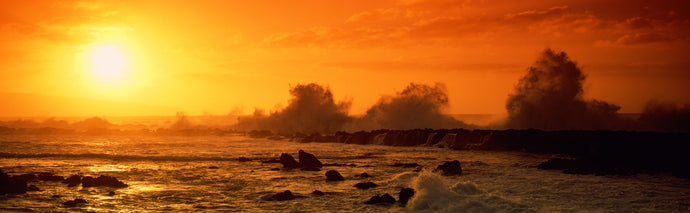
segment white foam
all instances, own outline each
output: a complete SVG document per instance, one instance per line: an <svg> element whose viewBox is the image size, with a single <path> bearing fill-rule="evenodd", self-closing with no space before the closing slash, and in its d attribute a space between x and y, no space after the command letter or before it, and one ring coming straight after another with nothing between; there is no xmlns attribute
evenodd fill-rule
<svg viewBox="0 0 690 213"><path fill-rule="evenodd" d="M481 190L474 184L470 182L459 182L425 170L420 172L419 176L413 179L411 185L415 190L415 195L409 202L407 206L409 211L418 212L521 212L527 210L525 206L506 200L500 197L491 195Z"/></svg>

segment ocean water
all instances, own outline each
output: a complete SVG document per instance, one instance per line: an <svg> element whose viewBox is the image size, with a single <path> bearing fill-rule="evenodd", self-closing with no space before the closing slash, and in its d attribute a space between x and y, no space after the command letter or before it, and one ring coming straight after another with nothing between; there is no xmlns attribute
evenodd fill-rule
<svg viewBox="0 0 690 213"><path fill-rule="evenodd" d="M52 172L66 177L73 174L114 176L130 186L118 189L103 187L70 187L58 182L35 181L28 183L38 186L41 190L24 194L0 196L0 211L30 211L159 212L182 211L261 212L686 212L690 211L690 181L674 177L668 174L621 176L572 175L536 169L538 164L557 155L530 154L517 152L458 151L428 147L397 147L332 143L301 143L233 136L175 137L152 136L20 136L4 135L0 137L0 168L8 174L23 174L33 172ZM292 154L296 158L299 149L312 153L324 163L353 164L357 166L328 166L319 171L284 170L274 171L281 164L261 163L266 160L276 158L283 152ZM415 188L416 194L407 205L368 205L363 203L373 196L388 193L397 199L397 193L404 187ZM449 160L460 160L464 175L453 177L442 176L431 171L438 165ZM296 200L280 201L265 201L260 197L288 190L300 196ZM326 182L324 172L332 169L339 171L347 180L339 182ZM352 186L363 181L375 182L380 186L362 191ZM62 203L76 198L84 199L89 203L76 207L64 207ZM420 170L414 168L392 167L396 163L418 163L424 167ZM324 196L310 195L315 190L326 192ZM365 172L373 178L360 178L355 176ZM250 162L238 162L237 157L248 157ZM111 190L116 194L109 196Z"/></svg>

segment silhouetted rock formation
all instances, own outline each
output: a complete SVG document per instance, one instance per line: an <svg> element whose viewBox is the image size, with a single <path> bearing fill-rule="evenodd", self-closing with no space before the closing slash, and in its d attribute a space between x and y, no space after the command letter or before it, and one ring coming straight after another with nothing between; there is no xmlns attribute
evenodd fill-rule
<svg viewBox="0 0 690 213"><path fill-rule="evenodd" d="M62 183L68 184L68 187L74 187L80 184L81 184L82 178L82 176L80 175L73 175L62 181Z"/></svg>
<svg viewBox="0 0 690 213"><path fill-rule="evenodd" d="M326 194L319 190L315 190L312 192L310 193L317 196L322 196Z"/></svg>
<svg viewBox="0 0 690 213"><path fill-rule="evenodd" d="M635 132L627 131L546 131L530 129L526 130L485 130L441 129L437 130L425 129L415 130L377 130L369 132L361 131L352 133L338 132L334 135L338 142L360 144L376 144L402 146L415 146L419 145L443 147L458 150L518 150L533 153L565 154L584 161L581 166L586 167L605 165L604 170L598 174L612 173L616 174L633 173L649 173L670 172L679 177L690 177L690 171L683 162L690 162L690 133ZM404 166L402 164L392 166Z"/></svg>
<svg viewBox="0 0 690 213"><path fill-rule="evenodd" d="M120 181L114 177L107 176L103 175L99 176L100 177L94 178L89 176L83 177L82 182L82 187L96 187L103 186L117 188L123 188L128 186L128 185Z"/></svg>
<svg viewBox="0 0 690 213"><path fill-rule="evenodd" d="M371 188L379 186L378 185L372 182L361 182L356 184L352 187L355 187L359 189L367 189Z"/></svg>
<svg viewBox="0 0 690 213"><path fill-rule="evenodd" d="M344 179L342 175L338 172L335 170L330 170L326 172L325 175L326 176L328 181L343 181Z"/></svg>
<svg viewBox="0 0 690 213"><path fill-rule="evenodd" d="M447 161L440 165L436 168L436 171L441 171L443 175L448 176L454 176L461 175L462 173L462 169L459 161L457 160L453 160L455 161Z"/></svg>
<svg viewBox="0 0 690 213"><path fill-rule="evenodd" d="M368 201L364 202L366 204L391 204L395 203L396 200L390 195L387 193L381 196L377 195L376 195L370 198Z"/></svg>
<svg viewBox="0 0 690 213"><path fill-rule="evenodd" d="M323 165L314 155L306 152L302 150L299 150L298 155L300 167L304 169L312 169L310 170L321 168Z"/></svg>
<svg viewBox="0 0 690 213"><path fill-rule="evenodd" d="M273 195L268 195L261 198L262 199L268 201L280 201L291 200L295 199L295 197L292 193L291 191L287 190L286 191L277 193Z"/></svg>
<svg viewBox="0 0 690 213"><path fill-rule="evenodd" d="M0 170L0 195L5 194L19 194L26 193L27 189L27 183L25 180L15 179L11 177L7 174Z"/></svg>
<svg viewBox="0 0 690 213"><path fill-rule="evenodd" d="M280 157L280 162L283 166L285 168L290 169L295 168L299 168L300 166L298 162L290 155L286 153L282 153Z"/></svg>
<svg viewBox="0 0 690 213"><path fill-rule="evenodd" d="M61 203L66 207L74 207L88 203L87 202L87 201L83 199L79 198L69 201L68 201Z"/></svg>
<svg viewBox="0 0 690 213"><path fill-rule="evenodd" d="M413 197L415 193L414 189L410 188L404 188L398 193L399 197L399 202L404 205L407 204L408 200L412 197Z"/></svg>

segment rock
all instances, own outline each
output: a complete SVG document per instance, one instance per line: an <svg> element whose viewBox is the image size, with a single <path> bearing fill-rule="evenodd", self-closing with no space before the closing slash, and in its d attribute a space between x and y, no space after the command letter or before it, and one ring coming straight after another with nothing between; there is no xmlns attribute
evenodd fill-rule
<svg viewBox="0 0 690 213"><path fill-rule="evenodd" d="M399 202L402 204L406 204L411 197L414 196L415 192L414 189L410 188L404 188L398 193L399 197Z"/></svg>
<svg viewBox="0 0 690 213"><path fill-rule="evenodd" d="M67 207L75 207L80 205L88 203L87 202L87 201L83 199L78 198L73 200L64 202L62 204Z"/></svg>
<svg viewBox="0 0 690 213"><path fill-rule="evenodd" d="M36 175L32 173L28 173L28 174L17 175L13 175L11 178L14 180L22 181L27 182L28 182L37 178Z"/></svg>
<svg viewBox="0 0 690 213"><path fill-rule="evenodd" d="M113 191L109 191L107 195L109 196L113 196L117 194Z"/></svg>
<svg viewBox="0 0 690 213"><path fill-rule="evenodd" d="M219 169L219 167L217 166L209 166L208 169Z"/></svg>
<svg viewBox="0 0 690 213"><path fill-rule="evenodd" d="M310 193L317 196L321 196L325 195L322 191L318 190L314 190L314 191Z"/></svg>
<svg viewBox="0 0 690 213"><path fill-rule="evenodd" d="M251 161L251 159L244 157L239 157L238 160L240 162L246 162Z"/></svg>
<svg viewBox="0 0 690 213"><path fill-rule="evenodd" d="M38 174L37 179L43 181L63 181L64 179L64 177L56 175L52 173L46 172L42 172Z"/></svg>
<svg viewBox="0 0 690 213"><path fill-rule="evenodd" d="M298 154L299 162L301 168L309 168L307 169L319 168L323 167L323 164L312 154L306 152L302 150L299 150Z"/></svg>
<svg viewBox="0 0 690 213"><path fill-rule="evenodd" d="M344 179L343 177L338 171L334 170L330 170L326 172L325 175L326 176L328 181L343 181Z"/></svg>
<svg viewBox="0 0 690 213"><path fill-rule="evenodd" d="M420 166L419 164L415 163L396 163L391 166L396 167L416 167Z"/></svg>
<svg viewBox="0 0 690 213"><path fill-rule="evenodd" d="M546 170L559 170L572 169L577 166L576 160L557 158L553 158L539 164L537 168L539 169Z"/></svg>
<svg viewBox="0 0 690 213"><path fill-rule="evenodd" d="M27 188L27 191L40 191L40 190L37 186L33 185L29 185Z"/></svg>
<svg viewBox="0 0 690 213"><path fill-rule="evenodd" d="M19 194L26 193L27 189L27 182L23 180L11 178L11 177L2 171L0 169L0 195L5 194Z"/></svg>
<svg viewBox="0 0 690 213"><path fill-rule="evenodd" d="M62 183L64 183L68 184L68 187L74 187L80 184L81 184L82 178L82 176L80 175L73 175L62 181Z"/></svg>
<svg viewBox="0 0 690 213"><path fill-rule="evenodd" d="M453 160L455 161L447 161L443 164L438 166L435 171L441 171L443 175L448 176L454 176L461 175L462 171L462 169L459 161L457 160Z"/></svg>
<svg viewBox="0 0 690 213"><path fill-rule="evenodd" d="M280 163L284 166L282 167L290 169L295 168L299 168L300 166L300 164L290 155L286 153L282 153L280 157Z"/></svg>
<svg viewBox="0 0 690 213"><path fill-rule="evenodd" d="M381 196L377 195L370 198L368 201L364 202L366 204L391 204L395 203L396 200L393 197L386 193L387 194L385 194Z"/></svg>
<svg viewBox="0 0 690 213"><path fill-rule="evenodd" d="M370 175L369 174L365 172L359 175L357 175L357 177L366 178L374 177Z"/></svg>
<svg viewBox="0 0 690 213"><path fill-rule="evenodd" d="M375 187L379 186L378 185L372 182L361 182L356 184L353 186L359 189L367 189Z"/></svg>
<svg viewBox="0 0 690 213"><path fill-rule="evenodd" d="M96 187L103 186L116 188L120 188L127 187L128 185L124 183L113 177L102 175L96 178L95 178L88 176L84 177L82 180L82 187Z"/></svg>
<svg viewBox="0 0 690 213"><path fill-rule="evenodd" d="M287 190L286 191L274 194L275 195L268 195L261 198L262 199L268 201L280 201L296 199L295 198L291 191Z"/></svg>

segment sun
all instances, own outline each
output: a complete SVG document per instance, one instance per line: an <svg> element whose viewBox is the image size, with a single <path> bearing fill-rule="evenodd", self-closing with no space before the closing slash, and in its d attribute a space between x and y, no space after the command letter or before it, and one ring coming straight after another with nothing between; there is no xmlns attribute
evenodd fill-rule
<svg viewBox="0 0 690 213"><path fill-rule="evenodd" d="M119 81L127 77L127 70L129 65L129 61L126 54L118 46L111 44L102 44L91 47L88 56L89 72L100 81L111 82Z"/></svg>

